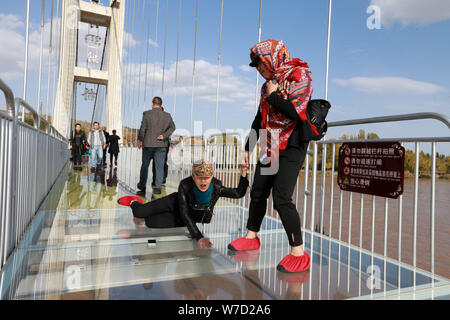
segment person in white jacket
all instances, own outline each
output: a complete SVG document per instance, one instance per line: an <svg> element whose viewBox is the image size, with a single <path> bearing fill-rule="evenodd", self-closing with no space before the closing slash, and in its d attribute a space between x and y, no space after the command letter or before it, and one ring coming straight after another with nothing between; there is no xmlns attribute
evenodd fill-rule
<svg viewBox="0 0 450 320"><path fill-rule="evenodd" d="M91 156L92 160L91 165L91 171L95 171L96 167L102 168L103 149L106 148L107 143L103 131L99 129L99 123L95 121L93 125L93 130L89 134L88 141L91 152Z"/></svg>

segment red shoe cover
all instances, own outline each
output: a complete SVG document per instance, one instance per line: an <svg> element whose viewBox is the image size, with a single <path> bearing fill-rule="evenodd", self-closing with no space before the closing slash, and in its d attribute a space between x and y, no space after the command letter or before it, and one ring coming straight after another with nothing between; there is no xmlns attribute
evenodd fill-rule
<svg viewBox="0 0 450 320"><path fill-rule="evenodd" d="M233 241L228 245L228 249L235 251L237 251L256 250L260 248L260 240L257 236L253 239L246 239L245 237L241 237Z"/></svg>
<svg viewBox="0 0 450 320"><path fill-rule="evenodd" d="M310 257L305 251L303 256L294 256L291 254L289 254L283 258L280 262L277 267L277 270L283 272L291 272L289 273L297 272L301 272L309 269L310 267Z"/></svg>
<svg viewBox="0 0 450 320"><path fill-rule="evenodd" d="M250 251L248 252L237 252L237 253L232 255L232 258L237 261L248 262L254 262L258 260L260 255L259 251Z"/></svg>
<svg viewBox="0 0 450 320"><path fill-rule="evenodd" d="M288 273L278 272L277 274L277 278L279 278L282 282L287 283L297 283L301 284L309 280L310 276L310 272L311 271L307 270L306 271L298 273Z"/></svg>
<svg viewBox="0 0 450 320"><path fill-rule="evenodd" d="M119 232L118 230L117 236L122 239L129 239L130 237L130 232L126 230L120 230Z"/></svg>
<svg viewBox="0 0 450 320"><path fill-rule="evenodd" d="M132 201L137 201L142 204L143 202L143 201L140 197L134 196L124 196L118 200L118 204L125 206L130 206L130 205Z"/></svg>
<svg viewBox="0 0 450 320"><path fill-rule="evenodd" d="M109 167L112 168L113 166L111 163Z"/></svg>

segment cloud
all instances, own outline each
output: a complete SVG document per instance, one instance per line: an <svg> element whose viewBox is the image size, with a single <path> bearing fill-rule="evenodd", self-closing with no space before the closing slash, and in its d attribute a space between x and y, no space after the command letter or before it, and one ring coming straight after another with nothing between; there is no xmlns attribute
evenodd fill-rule
<svg viewBox="0 0 450 320"><path fill-rule="evenodd" d="M443 91L445 89L438 85L426 82L414 80L413 79L398 77L355 77L347 79L336 79L332 81L344 87L349 87L364 92L377 94L380 93L390 93L422 95L433 94Z"/></svg>
<svg viewBox="0 0 450 320"><path fill-rule="evenodd" d="M133 36L131 33L124 31L123 42L124 47L127 47L132 48L136 46L137 46L138 42Z"/></svg>
<svg viewBox="0 0 450 320"><path fill-rule="evenodd" d="M228 103L234 103L244 107L254 105L255 97L255 83L242 79L235 74L232 66L222 65L220 71L219 102ZM196 65L194 93L196 99L207 102L216 103L217 91L217 65L204 60L197 60ZM192 78L193 60L181 60L178 64L178 74L176 90L177 97L192 97ZM124 78L129 89L136 89L140 87L144 91L146 64L129 65L124 66ZM161 63L154 64L147 64L147 90L160 90L162 82L163 69ZM165 95L170 96L175 96L175 84L176 64L173 62L165 71L164 79L165 87ZM139 69L141 75L139 78Z"/></svg>
<svg viewBox="0 0 450 320"><path fill-rule="evenodd" d="M19 16L13 15L8 15L0 14L0 19L2 23L0 26L0 77L7 81L15 80L23 77L25 49L25 27ZM36 25L30 24L28 68L29 71L39 71L40 47L40 33L41 35L40 25ZM43 69L47 71L49 50L50 20L44 23L43 54ZM53 20L53 42L52 44L53 52L55 52L59 31L57 27L59 24L59 18Z"/></svg>
<svg viewBox="0 0 450 320"><path fill-rule="evenodd" d="M242 65L238 68L241 68L239 69L245 72L253 72L254 70L254 68L253 68L248 65Z"/></svg>
<svg viewBox="0 0 450 320"><path fill-rule="evenodd" d="M388 27L397 22L401 23L404 26L412 24L421 26L450 19L450 0L371 0L371 5L375 5L380 8L381 22L383 26Z"/></svg>
<svg viewBox="0 0 450 320"><path fill-rule="evenodd" d="M156 47L158 47L158 43L151 39L149 39L148 42L151 46Z"/></svg>
<svg viewBox="0 0 450 320"><path fill-rule="evenodd" d="M2 21L1 25L2 27L6 27L8 29L12 29L12 30L25 27L24 26L24 24L18 16L11 14L6 15L1 13L0 14L0 21Z"/></svg>

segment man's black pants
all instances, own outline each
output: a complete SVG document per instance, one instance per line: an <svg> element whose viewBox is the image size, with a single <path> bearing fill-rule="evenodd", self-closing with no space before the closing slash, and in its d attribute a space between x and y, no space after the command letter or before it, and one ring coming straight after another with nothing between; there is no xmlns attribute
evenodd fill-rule
<svg viewBox="0 0 450 320"><path fill-rule="evenodd" d="M251 200L249 210L249 217L247 223L247 229L255 232L259 232L261 224L266 213L267 207L267 200L272 189L273 203L274 207L279 213L281 220L288 237L289 244L292 246L298 246L303 244L301 229L300 218L296 208L292 201L293 192L298 179L299 172L303 164L306 155L308 143L304 143L299 147L288 147L280 153L278 173L271 175L261 175L261 167L269 167L270 164L264 165L258 162L255 171L254 179L250 195Z"/></svg>
<svg viewBox="0 0 450 320"><path fill-rule="evenodd" d="M161 182L165 185L168 174L168 163L167 165L168 158L169 148L170 147L166 148L166 154L164 164L164 169L163 182ZM153 160L152 166L152 170L153 176L152 181L152 185L155 185L156 173L156 168L155 163Z"/></svg>
<svg viewBox="0 0 450 320"><path fill-rule="evenodd" d="M137 218L144 218L148 228L166 228L185 227L186 225L182 220L179 212L178 199L178 191L163 197L144 204L142 204L136 201L131 204L131 208L134 216Z"/></svg>

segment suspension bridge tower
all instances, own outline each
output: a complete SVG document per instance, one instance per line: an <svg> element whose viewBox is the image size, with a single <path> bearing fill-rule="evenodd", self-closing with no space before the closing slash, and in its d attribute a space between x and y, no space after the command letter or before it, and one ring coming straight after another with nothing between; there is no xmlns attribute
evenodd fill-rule
<svg viewBox="0 0 450 320"><path fill-rule="evenodd" d="M122 136L122 66L125 7L125 0L110 0L108 7L92 2L88 2L81 0L62 0L61 55L59 66L59 74L55 105L53 126L65 136L69 135L76 112L74 89L77 82L106 85L106 125L109 131L116 128L118 136ZM87 68L77 65L78 43L78 27L80 22L86 23L97 26L107 27L104 55L105 66L100 70Z"/></svg>

